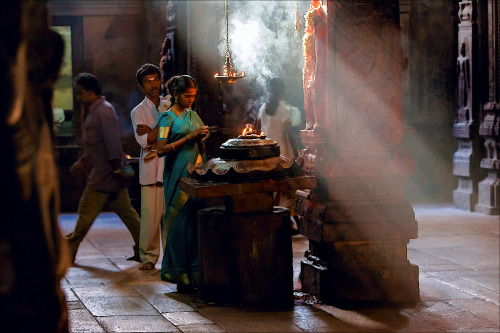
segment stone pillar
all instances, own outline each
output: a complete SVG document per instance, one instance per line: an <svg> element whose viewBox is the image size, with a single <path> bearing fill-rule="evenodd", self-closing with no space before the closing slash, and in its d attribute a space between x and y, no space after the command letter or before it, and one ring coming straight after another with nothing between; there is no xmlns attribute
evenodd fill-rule
<svg viewBox="0 0 500 333"><path fill-rule="evenodd" d="M401 77L403 57L400 38L398 1L340 1L327 1L326 16L318 9L309 12L305 18L313 27L306 26L306 66L303 77L314 78L304 82L307 124L301 135L306 148L303 152L304 169L318 176L318 188L310 192L299 191L297 197L297 211L301 216L300 231L310 239L310 247L306 259L301 264L301 279L303 291L319 296L324 302L338 304L366 302L412 303L419 300L418 267L409 263L406 249L409 239L417 238L417 225L412 207L405 198L404 185L406 177L414 171L413 159L403 146L402 104ZM315 88L308 92L308 85Z"/></svg>
<svg viewBox="0 0 500 333"><path fill-rule="evenodd" d="M499 31L500 5L497 1L489 0L487 13L488 31L488 101L482 108L485 114L479 129L479 135L484 138L484 144L486 155L481 161L480 166L487 171L487 176L478 185L478 202L475 206L475 211L490 215L500 215L500 179L499 175L500 169L500 107L499 103L500 91L500 70L499 65L500 61Z"/></svg>
<svg viewBox="0 0 500 333"><path fill-rule="evenodd" d="M459 1L459 15L460 22L458 26L458 53L456 69L458 84L458 114L452 131L458 142L458 150L454 153L453 162L453 174L458 177L458 186L453 192L453 201L456 208L472 211L477 200L477 185L481 170L479 164L481 158L478 141L479 111L479 98L477 80L474 76L477 71L478 60L473 56L478 54L478 36L476 0Z"/></svg>

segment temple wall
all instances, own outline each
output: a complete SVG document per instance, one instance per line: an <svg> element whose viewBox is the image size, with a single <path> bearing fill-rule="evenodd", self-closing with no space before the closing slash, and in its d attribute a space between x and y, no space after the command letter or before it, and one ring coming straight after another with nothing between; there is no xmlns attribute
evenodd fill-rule
<svg viewBox="0 0 500 333"><path fill-rule="evenodd" d="M50 1L48 5L49 14L53 22L65 22L71 25L73 30L73 78L79 72L89 72L97 76L101 83L104 95L115 108L122 126L124 149L130 156L138 156L140 151L132 132L130 112L144 97L137 87L135 73L142 64L149 62L159 65L161 44L165 36L166 22L166 1L141 1ZM63 136L55 137L59 167L59 176L61 180L62 211L76 211L78 200L85 185L85 180L69 175L69 168L76 160L81 151L78 147L81 143L81 112L75 101L73 112L74 135L69 137ZM130 189L133 202L136 195L134 189Z"/></svg>
<svg viewBox="0 0 500 333"><path fill-rule="evenodd" d="M457 186L457 177L453 175L453 155L459 145L453 135L453 124L457 116L456 103L457 94L456 61L458 53L458 0L399 0L399 17L401 53L395 61L389 61L387 69L377 72L369 72L369 63L383 55L383 37L367 40L365 49L349 49L349 45L339 46L341 53L357 52L357 71L350 72L345 62L337 61L342 87L328 87L347 92L339 96L329 108L363 109L375 100L383 99L393 105L396 95L402 95L398 109L402 117L395 123L388 110L373 118L369 112L357 112L354 118L340 112L331 119L332 113L327 114L324 122L339 141L349 141L332 148L342 150L389 152L391 145L397 144L411 152L415 165L415 173L407 177L404 186L405 195L411 203L432 202L452 202L453 189ZM224 130L213 135L213 146L207 147L210 154L215 155L220 142L237 134L246 123L252 120L248 115L248 103L261 97L262 91L254 91L250 80L244 79L230 87L222 87L212 79L214 72L221 71L223 58L220 54L219 46L222 36L223 2L145 1L50 1L48 5L52 17L80 19L82 27L79 61L74 64L75 70L92 72L101 79L105 93L115 106L120 117L125 134L124 142L127 152L134 156L139 152L131 134L129 111L142 97L135 84L134 75L137 68L145 62L158 63L160 50L172 12L180 19L175 25L177 40L177 70L195 75L200 82L199 104L203 104L204 117L211 125L220 126ZM300 74L295 63L285 65L279 74L287 77L287 100L304 111L308 104L303 102ZM400 80L401 86L384 87L376 81L391 73L390 64L401 67ZM344 30L350 39L362 34L362 29L370 24L366 18ZM244 2L231 2L232 19L236 13L246 20L249 15ZM356 86L352 81L356 75L366 76L368 85ZM397 139L393 130L376 132L377 122L387 128L397 128ZM302 16L308 2L299 0L299 9ZM334 43L348 43L349 39L338 38ZM487 83L481 84L481 91L488 91ZM167 7L172 4L174 9L167 14ZM356 133L356 125L365 129ZM345 123L354 125L346 127L339 125ZM233 54L237 60L237 52L233 49ZM485 29L481 23L478 30ZM481 43L485 43L483 32ZM352 99L356 104L349 105Z"/></svg>

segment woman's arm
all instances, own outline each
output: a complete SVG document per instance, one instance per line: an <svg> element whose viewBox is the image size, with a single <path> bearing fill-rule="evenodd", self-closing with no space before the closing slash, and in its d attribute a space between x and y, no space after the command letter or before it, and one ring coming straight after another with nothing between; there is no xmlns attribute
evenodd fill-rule
<svg viewBox="0 0 500 333"><path fill-rule="evenodd" d="M180 149L186 143L200 138L207 135L208 130L208 126L203 126L194 130L185 136L178 140L174 142L168 142L164 139L157 140L157 153L160 157ZM161 138L169 136L168 135L169 128L166 128L165 133L161 134ZM162 132L160 129L160 133Z"/></svg>
<svg viewBox="0 0 500 333"><path fill-rule="evenodd" d="M188 142L187 136L184 137L174 142L169 143L167 140L157 140L157 155L161 157L165 155L180 149L182 146Z"/></svg>

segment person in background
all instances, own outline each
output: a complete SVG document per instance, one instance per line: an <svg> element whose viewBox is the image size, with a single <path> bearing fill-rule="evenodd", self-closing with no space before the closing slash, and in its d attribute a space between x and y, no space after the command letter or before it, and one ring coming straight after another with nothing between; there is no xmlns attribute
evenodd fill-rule
<svg viewBox="0 0 500 333"><path fill-rule="evenodd" d="M285 85L283 80L278 77L273 77L268 82L267 87L268 91L266 103L260 107L257 119L256 129L263 131L265 135L280 145L280 154L288 158L296 158L298 155L298 151L294 136L292 132L292 127L291 112L287 104L282 100L285 92ZM275 194L275 205L286 207L290 209L292 229L292 233L298 233L298 228L296 215L294 209L295 191L286 191L284 192L279 192Z"/></svg>
<svg viewBox="0 0 500 333"><path fill-rule="evenodd" d="M285 92L285 88L284 81L278 77L273 77L268 82L267 87L268 91L266 103L261 106L258 113L256 128L261 130L271 139L278 143L282 155L288 158L293 158L298 156L298 151L291 128L291 113L287 103L282 100Z"/></svg>
<svg viewBox="0 0 500 333"><path fill-rule="evenodd" d="M168 282L175 283L179 292L191 292L198 286L199 278L197 230L197 209L201 207L202 201L190 197L180 190L180 179L187 176L187 170L188 164L197 164L205 161L204 142L210 133L208 129L195 111L191 110L197 91L197 85L194 79L186 74L173 79L170 90L172 105L168 111L161 114L158 123L159 128L157 146L157 152L159 156L165 156L164 173L164 187L165 207L164 228L167 233L167 237L161 269L161 279Z"/></svg>
<svg viewBox="0 0 500 333"><path fill-rule="evenodd" d="M139 162L139 182L141 186L141 220L139 250L140 257L142 264L138 269L143 270L153 270L160 256L160 243L165 246L165 233L160 231L164 208L163 177L164 159L157 156L156 151L156 144L158 131L157 122L162 112L168 109L170 102L160 97L160 69L155 65L147 63L140 67L136 74L136 78L139 89L146 97L131 112L131 119L134 130L135 138L141 148ZM138 124L147 126L151 129L146 132L137 131Z"/></svg>
<svg viewBox="0 0 500 333"><path fill-rule="evenodd" d="M78 161L73 164L70 170L74 175L83 172L91 168L87 183L79 202L77 219L74 231L66 236L69 245L72 262L75 260L79 245L106 204L119 216L130 232L134 241L134 255L127 260L140 261L139 250L140 217L131 204L126 184L134 177L125 166L126 160L121 141L121 130L116 113L112 105L101 95L102 89L98 79L90 73L80 73L74 80L77 101L84 105L86 113L83 136L83 144L84 152Z"/></svg>
<svg viewBox="0 0 500 333"><path fill-rule="evenodd" d="M304 147L300 135L300 130L305 129L305 123L303 118L303 114L299 108L293 105L282 99L283 106L289 110L290 114L290 132L294 143L296 147L295 148L299 154Z"/></svg>

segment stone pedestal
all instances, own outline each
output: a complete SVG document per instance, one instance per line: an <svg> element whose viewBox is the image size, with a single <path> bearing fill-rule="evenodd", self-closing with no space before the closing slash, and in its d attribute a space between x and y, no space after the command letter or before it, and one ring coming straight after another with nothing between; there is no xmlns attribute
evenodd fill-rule
<svg viewBox="0 0 500 333"><path fill-rule="evenodd" d="M500 2L493 0L487 0L487 7L488 37L488 68L487 72L488 86L488 102L484 104L483 109L485 113L479 129L479 134L484 140L484 144L486 155L481 161L480 167L487 172L487 176L478 183L478 202L475 207L475 211L490 215L500 215L500 106L499 102L500 98L500 47L498 44L498 39L500 35L500 26L497 24L500 13Z"/></svg>
<svg viewBox="0 0 500 333"><path fill-rule="evenodd" d="M477 181L480 171L478 167L480 159L478 152L479 148L475 139L477 131L477 126L473 123L455 123L453 132L458 141L458 148L453 157L453 175L458 176L458 186L453 192L453 200L454 206L460 209L470 211L474 211L474 207L477 201Z"/></svg>
<svg viewBox="0 0 500 333"><path fill-rule="evenodd" d="M195 180L189 178L181 179L181 190L196 198L212 199L216 198L223 199L224 205L200 210L198 216L200 281L198 295L201 300L208 302L237 304L284 308L293 308L293 276L290 213L288 208L273 206L273 192L302 189L316 188L316 178L312 176L297 177L234 183Z"/></svg>
<svg viewBox="0 0 500 333"><path fill-rule="evenodd" d="M200 277L199 294L200 300L217 303L225 303L255 305L274 305L289 307L293 306L293 276L290 219L290 213L288 209L283 207L275 207L269 212L240 214L231 212L222 207L214 207L198 211Z"/></svg>
<svg viewBox="0 0 500 333"><path fill-rule="evenodd" d="M500 111L497 105L493 103L489 103L484 107L488 112L484 118L479 130L479 134L484 138L484 144L486 155L481 161L480 166L483 170L487 171L487 176L478 183L478 201L475 207L475 211L489 215L500 215Z"/></svg>
<svg viewBox="0 0 500 333"><path fill-rule="evenodd" d="M405 180L415 167L410 153L404 148L402 119L401 78L403 56L400 38L398 1L359 1L327 1L328 18L325 30L320 9L309 11L316 28L305 31L315 31L314 43L306 44L306 54L312 57L320 51L326 56L313 67L304 70L315 82L304 82L306 96L309 85L315 88L310 92L311 104L304 106L311 122L315 119L315 124L302 131L304 170L318 176L318 187L311 191L299 191L296 200L296 211L301 216L300 231L310 239L310 247L301 266L301 278L303 291L319 296L323 302L342 305L370 302L391 303L414 303L419 300L418 267L410 264L407 259L406 247L410 239L418 237L417 226L412 208L405 198ZM318 50L323 41L327 46Z"/></svg>
<svg viewBox="0 0 500 333"><path fill-rule="evenodd" d="M343 306L355 306L361 302L366 303L372 302L403 303L414 303L419 300L419 267L409 263L406 258L406 251L407 241L355 242L319 243L312 241L311 248L317 255L328 260L319 262L316 256L309 256L307 260L301 261L303 291L317 295L326 303L339 303Z"/></svg>

